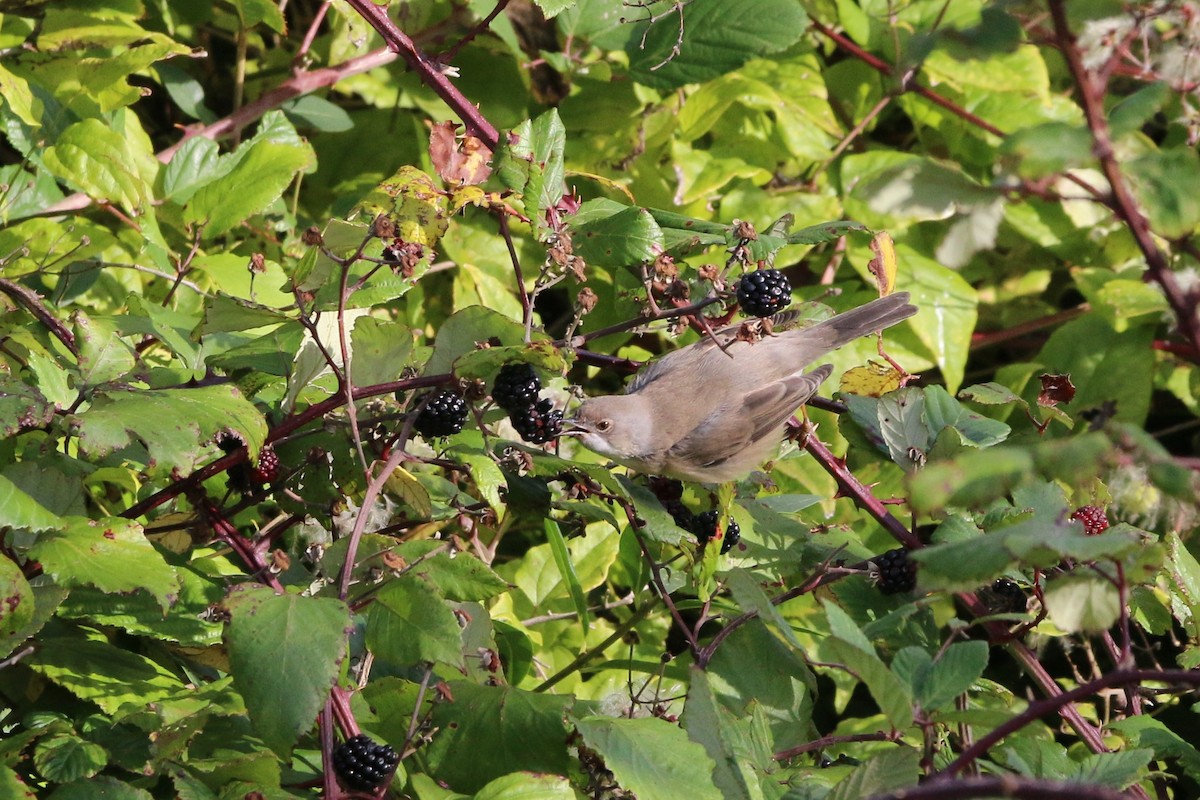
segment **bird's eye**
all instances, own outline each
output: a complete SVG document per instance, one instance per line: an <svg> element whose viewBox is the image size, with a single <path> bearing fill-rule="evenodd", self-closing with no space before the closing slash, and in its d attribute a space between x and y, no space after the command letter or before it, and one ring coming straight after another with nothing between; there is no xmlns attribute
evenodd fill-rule
<svg viewBox="0 0 1200 800"><path fill-rule="evenodd" d="M603 419L597 423L597 431L602 433L606 433L612 429L613 423L611 419Z"/></svg>

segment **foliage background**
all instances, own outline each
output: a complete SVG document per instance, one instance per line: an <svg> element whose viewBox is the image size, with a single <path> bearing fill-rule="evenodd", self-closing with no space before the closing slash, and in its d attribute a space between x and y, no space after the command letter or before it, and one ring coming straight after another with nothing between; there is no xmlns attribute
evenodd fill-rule
<svg viewBox="0 0 1200 800"><path fill-rule="evenodd" d="M327 757L337 740L363 729L404 755L391 791L415 797L610 796L717 798L983 797L1000 792L1037 797L1195 797L1200 788L1192 709L1200 579L1196 558L1197 256L1200 7L1182 3L730 0L625 6L614 2L220 2L0 2L0 286L6 311L0 325L0 659L0 787L8 797L340 797ZM911 292L921 314L886 335L886 353L921 379L884 398L848 393L810 413L817 433L785 451L768 475L718 492L686 487L690 509L723 508L741 528L742 544L723 556L675 525L644 480L613 473L587 451L526 446L485 398L501 363L529 361L560 408L574 385L591 394L618 391L625 368L699 336L667 321L730 313L728 286L757 261L787 270L798 298L844 309L872 298L871 259L890 253L880 230L894 238L898 289ZM410 435L423 389L460 388L474 412L464 432L435 442ZM899 545L919 552L919 590L887 597L873 584L869 560ZM1032 598L1028 611L994 606L987 590L998 577L1013 580ZM1114 526L1091 537L1068 514L1083 504L1104 507ZM839 373L877 354L869 339L831 355ZM268 443L282 464L274 476L249 471ZM226 451L217 442L232 430L247 446Z"/></svg>

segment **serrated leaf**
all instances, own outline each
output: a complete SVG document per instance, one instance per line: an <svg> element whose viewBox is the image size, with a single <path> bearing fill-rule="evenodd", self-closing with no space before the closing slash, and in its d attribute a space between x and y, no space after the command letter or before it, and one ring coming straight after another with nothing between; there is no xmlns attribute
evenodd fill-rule
<svg viewBox="0 0 1200 800"><path fill-rule="evenodd" d="M988 644L982 641L957 642L942 652L934 662L927 681L916 694L916 701L927 711L941 710L950 707L957 696L968 691L981 676L988 663Z"/></svg>
<svg viewBox="0 0 1200 800"><path fill-rule="evenodd" d="M912 552L909 557L919 564L918 577L921 586L930 589L940 589L948 591L970 591L1002 574L1016 560L1003 544L1003 537L977 536L972 538L928 546Z"/></svg>
<svg viewBox="0 0 1200 800"><path fill-rule="evenodd" d="M299 735L311 727L332 686L345 653L345 645L351 621L348 607L340 600L287 594L278 596L271 588L251 585L234 589L224 603L230 614L226 635L234 684L245 701L251 720L265 743L280 756L288 754Z"/></svg>
<svg viewBox="0 0 1200 800"><path fill-rule="evenodd" d="M802 645L796 637L795 633L763 590L754 576L745 569L736 568L726 573L725 580L734 599L744 613L757 612L759 617L795 648L802 649Z"/></svg>
<svg viewBox="0 0 1200 800"><path fill-rule="evenodd" d="M134 786L110 776L104 775L78 780L59 787L53 793L54 800L95 800L100 797L106 800L153 800L153 796L145 790Z"/></svg>
<svg viewBox="0 0 1200 800"><path fill-rule="evenodd" d="M602 198L583 203L576 214L568 219L575 253L591 265L607 267L626 267L646 261L652 261L665 249L663 232L647 209L627 206Z"/></svg>
<svg viewBox="0 0 1200 800"><path fill-rule="evenodd" d="M556 109L552 108L533 121L528 120L514 128L502 142L496 156L496 172L506 185L523 196L527 213L539 233L545 226L545 212L560 203L564 189L564 165L565 129Z"/></svg>
<svg viewBox="0 0 1200 800"><path fill-rule="evenodd" d="M141 151L137 146L139 138L125 136L98 119L90 118L74 124L65 130L51 147L47 148L42 158L48 168L67 183L95 200L112 202L133 215L152 201L153 193L147 176L153 176L157 166L151 153Z"/></svg>
<svg viewBox="0 0 1200 800"><path fill-rule="evenodd" d="M881 397L877 407L879 429L893 461L905 469L910 470L921 465L931 442L930 431L926 426L924 416L925 398L922 390L918 388L905 388Z"/></svg>
<svg viewBox="0 0 1200 800"><path fill-rule="evenodd" d="M913 748L903 746L884 751L870 758L834 787L833 791L826 795L826 800L858 800L876 795L883 795L916 786L920 773L920 752Z"/></svg>
<svg viewBox="0 0 1200 800"><path fill-rule="evenodd" d="M386 480L384 485L386 490L406 504L418 518L427 518L431 516L433 509L431 496L423 484L411 473L402 467L396 466Z"/></svg>
<svg viewBox="0 0 1200 800"><path fill-rule="evenodd" d="M43 531L57 527L60 523L59 517L44 507L5 476L0 474L0 523L7 527L37 531Z"/></svg>
<svg viewBox="0 0 1200 800"><path fill-rule="evenodd" d="M802 6L783 0L710 0L704 3L686 5L671 13L656 15L647 33L644 24L638 24L626 44L632 78L640 83L660 89L672 89L692 83L702 83L737 69L749 60L784 50L799 40L807 26L807 17Z"/></svg>
<svg viewBox="0 0 1200 800"><path fill-rule="evenodd" d="M1108 580L1100 576L1070 575L1047 582L1044 594L1045 605L1050 619L1059 629L1069 633L1105 631L1115 624L1121 613L1121 596L1116 587Z"/></svg>
<svg viewBox="0 0 1200 800"><path fill-rule="evenodd" d="M633 719L615 719L607 717L587 717L572 720L587 747L600 755L620 786L636 795L641 800L676 800L682 796L699 800L720 800L721 795L711 778L715 764L701 745L689 740L686 733L677 726L657 718Z"/></svg>
<svg viewBox="0 0 1200 800"><path fill-rule="evenodd" d="M944 428L952 428L960 434L964 442L975 447L986 448L1003 442L1012 430L1006 424L971 411L964 407L943 388L939 386L924 386L925 406L923 411L928 430L936 437Z"/></svg>
<svg viewBox="0 0 1200 800"><path fill-rule="evenodd" d="M204 238L212 239L267 208L273 202L279 198L298 173L311 165L314 155L309 148L263 140L247 144L249 150L228 173L204 185L195 192L185 206L184 219L187 223L202 226Z"/></svg>
<svg viewBox="0 0 1200 800"><path fill-rule="evenodd" d="M33 593L20 568L7 556L0 556L0 598L4 598L0 605L0 659L6 658L23 639L17 635L32 621L35 608L35 601Z"/></svg>
<svg viewBox="0 0 1200 800"><path fill-rule="evenodd" d="M368 224L379 214L386 214L396 224L396 236L404 241L430 247L435 246L448 229L448 198L431 176L414 167L406 165L372 191L356 206L349 219Z"/></svg>
<svg viewBox="0 0 1200 800"><path fill-rule="evenodd" d="M203 136L193 136L185 141L174 154L171 160L163 169L162 179L163 195L178 204L184 204L204 185L223 175L226 170L220 167L221 156L219 147L215 141ZM231 160L229 168L234 166Z"/></svg>
<svg viewBox="0 0 1200 800"><path fill-rule="evenodd" d="M502 514L505 509L502 492L508 488L503 472L490 455L482 450L462 448L455 448L455 454L467 467L479 493L492 509Z"/></svg>
<svg viewBox="0 0 1200 800"><path fill-rule="evenodd" d="M108 715L121 715L142 709L148 704L182 691L185 687L173 674L152 660L101 641L60 638L42 639L38 651L23 663L80 698L94 702Z"/></svg>
<svg viewBox="0 0 1200 800"><path fill-rule="evenodd" d="M732 746L726 741L726 723L721 714L705 671L693 665L689 670L689 684L683 720L689 738L702 746L715 765L713 776L714 784L725 800L762 800L764 794L753 771L743 769Z"/></svg>
<svg viewBox="0 0 1200 800"><path fill-rule="evenodd" d="M567 729L563 717L572 702L572 698L540 694L509 687L482 686L464 681L453 681L448 685L453 700L434 705L431 722L440 731L426 751L431 774L458 792L476 792L493 780L516 771L529 771L566 776L574 761L567 754ZM587 701L575 701L577 707L588 707ZM471 753L471 758L463 758L463 753Z"/></svg>
<svg viewBox="0 0 1200 800"><path fill-rule="evenodd" d="M266 437L266 425L261 413L231 385L217 385L191 389L143 390L115 390L95 394L91 408L79 415L81 450L91 458L101 458L140 440L145 445L150 455L149 471L160 476L176 469L191 472L207 455L204 445L213 440L220 431L232 429L239 433L254 455Z"/></svg>
<svg viewBox="0 0 1200 800"><path fill-rule="evenodd" d="M136 356L131 347L118 336L116 321L109 319L99 318L93 319L80 310L74 317L74 331L79 350L79 362L80 380L86 386L95 386L113 381L125 375L132 370L136 362Z"/></svg>
<svg viewBox="0 0 1200 800"><path fill-rule="evenodd" d="M52 735L39 740L34 750L33 758L34 764L41 776L48 780L60 783L68 783L77 779L93 776L107 765L108 761L106 751L98 745L71 734L63 733Z"/></svg>
<svg viewBox="0 0 1200 800"><path fill-rule="evenodd" d="M831 638L829 645L853 674L858 676L894 728L903 729L912 723L912 698L908 688L881 660L867 638L844 610L829 601L822 601L830 627Z"/></svg>
<svg viewBox="0 0 1200 800"><path fill-rule="evenodd" d="M515 772L490 782L474 795L474 800L574 800L576 795L566 777L525 772Z"/></svg>
<svg viewBox="0 0 1200 800"><path fill-rule="evenodd" d="M426 542L410 542L400 546L395 550L412 564L411 571L413 575L422 577L434 585L444 597L459 602L488 600L509 588L507 583L476 557L466 552L456 552L452 555L444 552L418 560L424 554L436 548L444 549L444 543Z"/></svg>
<svg viewBox="0 0 1200 800"><path fill-rule="evenodd" d="M55 410L54 404L49 403L38 388L7 377L0 377L0 435L6 438L14 436L23 428L36 428L48 425L53 418Z"/></svg>
<svg viewBox="0 0 1200 800"><path fill-rule="evenodd" d="M462 668L461 628L451 608L429 583L414 576L391 581L382 588L372 603L367 617L366 644L381 662L398 666L407 666L434 662Z"/></svg>
<svg viewBox="0 0 1200 800"><path fill-rule="evenodd" d="M45 571L65 586L93 586L107 593L120 593L144 589L156 599L164 613L179 590L179 583L174 570L146 539L138 523L120 518L93 520L68 516L60 528L40 534L30 550L30 556L41 562Z"/></svg>

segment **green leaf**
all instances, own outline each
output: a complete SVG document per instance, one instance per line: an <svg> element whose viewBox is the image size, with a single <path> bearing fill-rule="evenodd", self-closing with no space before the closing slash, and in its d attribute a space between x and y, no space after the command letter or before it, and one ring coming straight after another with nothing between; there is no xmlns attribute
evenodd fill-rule
<svg viewBox="0 0 1200 800"><path fill-rule="evenodd" d="M491 781L475 794L474 800L573 800L576 796L568 780L564 777L526 772L516 772Z"/></svg>
<svg viewBox="0 0 1200 800"><path fill-rule="evenodd" d="M506 186L523 195L526 214L534 223L535 230L541 232L545 227L545 212L559 204L563 194L565 129L556 109L552 108L533 121L527 120L512 130L507 138L503 140L496 157L496 171Z"/></svg>
<svg viewBox="0 0 1200 800"><path fill-rule="evenodd" d="M576 214L568 219L575 253L591 265L607 267L624 267L654 260L664 249L664 234L647 209L627 206L602 198L585 202Z"/></svg>
<svg viewBox="0 0 1200 800"><path fill-rule="evenodd" d="M30 556L41 562L45 570L64 586L94 586L104 592L112 594L144 589L157 600L161 611L165 612L179 591L179 582L174 571L146 539L139 524L128 519L114 518L95 520L76 517L66 517L61 528L40 534L30 550Z"/></svg>
<svg viewBox="0 0 1200 800"><path fill-rule="evenodd" d="M11 768L4 764L0 764L0 795L15 800L36 800L36 796Z"/></svg>
<svg viewBox="0 0 1200 800"><path fill-rule="evenodd" d="M952 428L960 434L964 442L975 447L986 448L1003 442L1012 430L1007 424L973 412L964 407L942 387L934 385L924 388L925 403L924 414L928 429L935 437L945 428Z"/></svg>
<svg viewBox="0 0 1200 800"><path fill-rule="evenodd" d="M101 797L105 800L152 800L153 796L148 792L107 775L78 780L60 787L48 797L52 800L96 800Z"/></svg>
<svg viewBox="0 0 1200 800"><path fill-rule="evenodd" d="M78 364L82 383L86 386L95 386L111 382L122 377L132 370L136 362L136 356L132 348L117 335L117 325L115 320L103 318L92 318L80 310L74 317L74 332L80 353Z"/></svg>
<svg viewBox="0 0 1200 800"><path fill-rule="evenodd" d="M925 399L923 391L918 388L906 388L887 393L878 399L877 410L879 430L893 461L905 469L910 470L920 465L931 443L930 432L924 419Z"/></svg>
<svg viewBox="0 0 1200 800"><path fill-rule="evenodd" d="M42 531L57 527L60 523L59 517L44 507L5 476L0 474L0 524L12 528Z"/></svg>
<svg viewBox="0 0 1200 800"><path fill-rule="evenodd" d="M635 26L626 44L632 78L639 83L661 89L672 89L693 83L701 83L737 69L749 60L784 50L798 42L807 27L807 16L801 6L784 0L710 0L704 3L686 5L669 13L658 15L645 32L643 23Z"/></svg>
<svg viewBox="0 0 1200 800"><path fill-rule="evenodd" d="M919 581L922 587L947 591L971 591L1004 573L1015 560L1014 556L1004 547L1003 536L981 536L975 538L934 545L912 552L910 557L919 564Z"/></svg>
<svg viewBox="0 0 1200 800"><path fill-rule="evenodd" d="M0 605L0 659L6 658L24 639L18 635L32 621L35 608L35 601L33 593L20 568L8 556L0 556L0 597L3 601ZM0 491L4 491L1 484Z"/></svg>
<svg viewBox="0 0 1200 800"><path fill-rule="evenodd" d="M1193 149L1180 147L1148 155L1122 163L1123 170L1129 175L1135 193L1148 218L1152 229L1159 235L1172 239L1192 235L1200 221L1200 198L1186 188L1200 183L1200 158Z"/></svg>
<svg viewBox="0 0 1200 800"><path fill-rule="evenodd" d="M1121 610L1121 597L1116 587L1108 580L1100 576L1088 575L1068 575L1049 581L1044 592L1045 603L1050 619L1056 627L1068 633L1087 632L1092 633L1107 630L1118 620Z"/></svg>
<svg viewBox="0 0 1200 800"><path fill-rule="evenodd" d="M461 629L453 612L442 597L426 582L416 578L402 578L390 582L382 588L370 606L366 632L366 644L375 654L376 658L388 664L403 666L434 662L462 667Z"/></svg>
<svg viewBox="0 0 1200 800"><path fill-rule="evenodd" d="M566 776L573 762L567 751L567 729L564 718L572 698L538 694L510 687L482 686L464 681L454 681L449 684L450 700L434 705L431 724L440 731L426 750L431 775L456 791L474 793L498 778L520 770Z"/></svg>
<svg viewBox="0 0 1200 800"><path fill-rule="evenodd" d="M711 780L715 764L701 745L689 740L686 733L676 725L657 718L631 719L616 719L605 717L585 717L572 720L585 744L602 758L607 769L612 771L618 784L642 800L675 800L681 796L699 800L719 800L722 796Z"/></svg>
<svg viewBox="0 0 1200 800"><path fill-rule="evenodd" d="M156 474L166 474L175 469L191 471L209 456L203 446L224 429L236 430L246 442L252 454L256 453L266 436L266 426L261 413L232 386L219 385L188 389L110 391L96 394L91 407L79 415L81 449L92 458L101 458L140 440L148 449L150 457L149 469Z"/></svg>
<svg viewBox="0 0 1200 800"><path fill-rule="evenodd" d="M1125 789L1142 779L1142 772L1154 757L1154 751L1149 749L1134 749L1121 752L1090 754L1078 761L1076 774L1067 776L1069 780L1080 783L1095 784L1121 790Z"/></svg>
<svg viewBox="0 0 1200 800"><path fill-rule="evenodd" d="M566 542L557 524L553 520L546 518L543 522L543 529L545 533L557 567L563 578L585 634L590 626L590 620L587 608L587 601L574 568Z"/></svg>
<svg viewBox="0 0 1200 800"><path fill-rule="evenodd" d="M760 618L771 628L777 631L783 639L799 650L802 646L791 627L772 603L753 575L745 569L735 568L727 573L725 580L736 602L744 613L757 612Z"/></svg>
<svg viewBox="0 0 1200 800"><path fill-rule="evenodd" d="M75 189L98 201L107 201L122 207L127 213L136 214L153 200L151 183L157 170L157 163L150 152L138 148L139 137L128 137L97 119L86 119L67 128L52 146L47 148L42 158L48 168Z"/></svg>
<svg viewBox="0 0 1200 800"><path fill-rule="evenodd" d="M34 428L48 425L54 417L55 408L53 404L49 403L37 388L16 380L0 376L0 432L5 438L14 436L23 428Z"/></svg>
<svg viewBox="0 0 1200 800"><path fill-rule="evenodd" d="M1059 174L1093 161L1091 133L1084 125L1053 121L1016 131L1001 143L1000 153L1014 171L1023 178L1035 180Z"/></svg>
<svg viewBox="0 0 1200 800"><path fill-rule="evenodd" d="M193 194L185 207L184 220L189 224L202 226L205 239L212 239L264 210L280 196L300 171L307 169L313 162L313 152L307 147L264 140L246 144L250 148L229 172L204 185Z"/></svg>
<svg viewBox="0 0 1200 800"><path fill-rule="evenodd" d="M121 716L141 710L148 704L170 696L184 689L184 685L168 670L146 657L114 647L106 642L55 637L43 639L36 653L23 663L80 698L96 703L107 715Z"/></svg>
<svg viewBox="0 0 1200 800"><path fill-rule="evenodd" d="M522 344L524 339L524 329L521 324L493 310L480 306L470 306L456 312L443 322L438 330L433 353L426 364L424 375L434 375L450 371L458 358L477 349L479 344L496 338L502 345L514 346Z"/></svg>
<svg viewBox="0 0 1200 800"><path fill-rule="evenodd" d="M439 552L430 557L421 557L436 548L445 551L445 544L440 542L408 542L397 547L395 551L411 563L411 573L427 580L434 585L443 596L451 600L463 602L488 600L510 588L490 567L468 552L456 552L452 555L445 552ZM363 561L363 550L360 545L359 560Z"/></svg>
<svg viewBox="0 0 1200 800"><path fill-rule="evenodd" d="M1115 419L1140 425L1144 421L1149 410L1153 382L1154 360L1146 357L1153 339L1154 327L1143 325L1118 333L1098 316L1087 315L1067 323L1056 330L1043 347L1038 359L1045 371L1052 374L1069 374L1076 388L1075 398L1063 409L1074 415L1080 410L1099 407L1108 401L1115 402Z"/></svg>
<svg viewBox="0 0 1200 800"><path fill-rule="evenodd" d="M912 293L912 302L921 310L910 326L924 346L928 349L941 371L948 391L953 394L961 384L977 316L976 308L978 300L976 291L961 275L901 244L896 248L901 267L898 283L899 287Z"/></svg>
<svg viewBox="0 0 1200 800"><path fill-rule="evenodd" d="M912 723L912 698L908 688L879 658L870 642L845 611L829 601L822 601L830 626L831 639L828 644L852 673L860 678L893 727L897 729L905 728Z"/></svg>
<svg viewBox="0 0 1200 800"><path fill-rule="evenodd" d="M204 136L193 136L182 144L165 167L162 176L162 185L164 197L180 204L186 203L195 193L201 187L227 171L218 166L221 160L219 148L216 142Z"/></svg>
<svg viewBox="0 0 1200 800"><path fill-rule="evenodd" d="M834 787L833 791L826 795L826 800L858 800L876 795L884 795L916 786L920 773L920 752L914 748L902 746L884 751L870 758Z"/></svg>
<svg viewBox="0 0 1200 800"><path fill-rule="evenodd" d="M40 775L48 780L60 783L66 783L81 778L90 778L106 766L108 761L107 754L102 747L71 734L62 733L52 735L39 740L34 750L33 761Z"/></svg>
<svg viewBox="0 0 1200 800"><path fill-rule="evenodd" d="M346 639L350 626L350 614L345 604L336 599L281 595L266 587L250 585L234 589L225 602L230 616L226 636L234 685L243 697L251 719L264 742L279 755L288 754L299 735L311 727L332 686L345 651Z"/></svg>
<svg viewBox="0 0 1200 800"><path fill-rule="evenodd" d="M927 712L950 708L956 697L967 692L982 675L988 663L988 644L982 641L957 642L942 652L933 664L928 680L919 690L914 692L917 701Z"/></svg>
<svg viewBox="0 0 1200 800"><path fill-rule="evenodd" d="M742 767L733 748L725 735L726 723L721 714L705 672L694 665L689 669L689 685L683 720L690 739L704 747L705 751L715 764L713 779L715 785L725 800L761 800L763 793L755 775Z"/></svg>
<svg viewBox="0 0 1200 800"><path fill-rule="evenodd" d="M911 500L915 507L924 510L942 509L949 505L973 507L980 506L1004 494L1031 474L1035 463L1032 454L1022 449L998 446L981 452L971 452L948 461L929 464L926 468L910 475Z"/></svg>
<svg viewBox="0 0 1200 800"><path fill-rule="evenodd" d="M282 104L280 108L297 126L310 128L320 132L333 133L348 131L354 127L353 121L348 113L339 106L321 97L314 95L305 95Z"/></svg>

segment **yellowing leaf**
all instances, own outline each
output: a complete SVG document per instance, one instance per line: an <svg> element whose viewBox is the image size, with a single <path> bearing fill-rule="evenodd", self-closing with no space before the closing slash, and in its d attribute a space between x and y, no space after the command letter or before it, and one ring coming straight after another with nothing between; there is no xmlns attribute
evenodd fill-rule
<svg viewBox="0 0 1200 800"><path fill-rule="evenodd" d="M902 374L888 364L872 361L868 365L852 368L844 373L839 384L839 392L862 396L879 397L900 387Z"/></svg>
<svg viewBox="0 0 1200 800"><path fill-rule="evenodd" d="M875 256L868 264L868 268L875 277L879 287L881 296L887 296L894 291L898 269L898 261L893 240L890 234L884 231L878 233L873 237L870 247Z"/></svg>
<svg viewBox="0 0 1200 800"><path fill-rule="evenodd" d="M432 513L432 503L429 493L416 477L402 467L396 467L385 483L386 489L409 506L418 517L429 517Z"/></svg>

